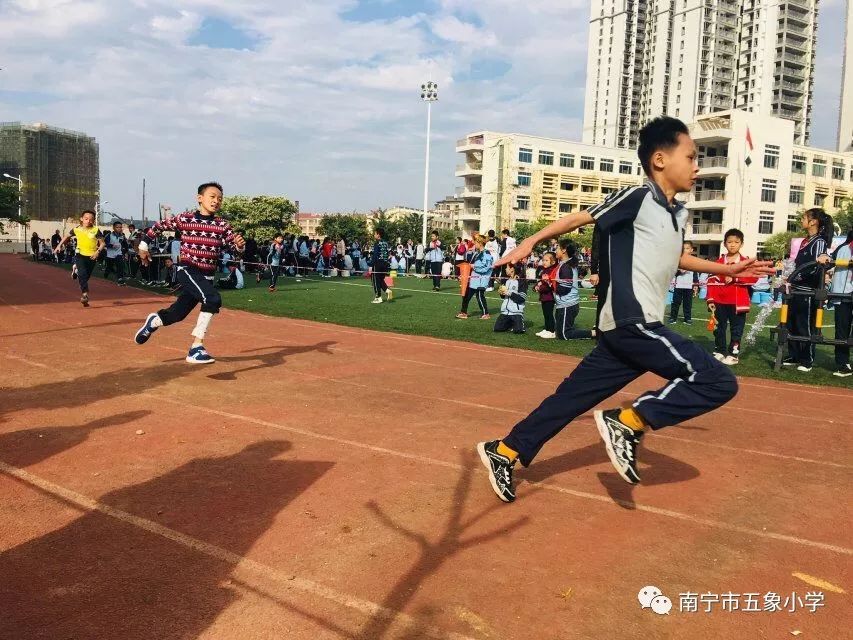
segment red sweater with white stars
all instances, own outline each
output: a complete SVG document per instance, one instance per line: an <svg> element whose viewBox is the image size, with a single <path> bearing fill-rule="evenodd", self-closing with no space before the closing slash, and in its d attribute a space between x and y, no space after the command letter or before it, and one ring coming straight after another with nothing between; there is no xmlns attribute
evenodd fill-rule
<svg viewBox="0 0 853 640"><path fill-rule="evenodd" d="M234 240L235 234L228 222L216 216L204 216L198 211L185 212L157 223L148 230L147 237L153 240L160 231L181 231L179 262L184 265L192 265L207 274L215 273L222 249L228 248L234 250Z"/></svg>

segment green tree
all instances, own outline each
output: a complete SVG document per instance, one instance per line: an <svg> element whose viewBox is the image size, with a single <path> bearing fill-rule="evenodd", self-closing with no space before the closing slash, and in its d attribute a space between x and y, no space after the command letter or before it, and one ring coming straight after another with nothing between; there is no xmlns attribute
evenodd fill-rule
<svg viewBox="0 0 853 640"><path fill-rule="evenodd" d="M29 223L30 219L27 215L18 216L18 208L20 202L18 184L5 181L0 181L0 219L6 219L12 223L17 223L25 226ZM0 233L5 232L5 228L3 224L3 220L0 220Z"/></svg>
<svg viewBox="0 0 853 640"><path fill-rule="evenodd" d="M764 254L773 259L781 259L786 258L790 250L791 240L798 237L803 237L803 233L795 231L786 231L771 235L764 241Z"/></svg>
<svg viewBox="0 0 853 640"><path fill-rule="evenodd" d="M842 206L840 208L833 216L834 222L840 226L843 235L852 230L853 230L853 200L847 199L842 202Z"/></svg>
<svg viewBox="0 0 853 640"><path fill-rule="evenodd" d="M294 204L288 199L283 197L262 195L251 197L238 195L225 197L222 204L221 214L228 219L234 229L240 231L247 237L252 237L261 242L271 240L278 232L293 233L298 233L298 228L293 221L296 211Z"/></svg>
<svg viewBox="0 0 853 640"><path fill-rule="evenodd" d="M401 241L404 245L410 238L415 244L422 238L422 216L415 213L410 213L393 223L393 229L389 229L389 238L395 241L397 237L401 237Z"/></svg>
<svg viewBox="0 0 853 640"><path fill-rule="evenodd" d="M369 235L367 224L367 220L364 215L348 214L330 214L324 216L318 226L318 233L324 236L328 236L332 238L343 238L348 241L357 240L362 244L368 239Z"/></svg>

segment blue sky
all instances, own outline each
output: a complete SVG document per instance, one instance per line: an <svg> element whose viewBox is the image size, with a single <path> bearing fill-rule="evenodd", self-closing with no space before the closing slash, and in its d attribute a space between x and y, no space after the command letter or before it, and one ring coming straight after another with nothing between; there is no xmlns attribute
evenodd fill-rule
<svg viewBox="0 0 853 640"><path fill-rule="evenodd" d="M398 204L421 206L426 108L419 98L419 84L430 77L440 85L440 101L434 105L430 200L454 193L455 140L471 130L490 129L581 139L589 0L316 0L309 2L270 0L131 0L0 0L4 36L0 41L0 120L38 121L95 135L101 146L102 197L115 212L139 216L142 178L147 178L149 213L158 201L179 208L191 203L196 184L213 178L222 182L228 194L272 193L299 200L303 211L351 211ZM842 0L821 1L812 144L833 149L837 122L844 12Z"/></svg>

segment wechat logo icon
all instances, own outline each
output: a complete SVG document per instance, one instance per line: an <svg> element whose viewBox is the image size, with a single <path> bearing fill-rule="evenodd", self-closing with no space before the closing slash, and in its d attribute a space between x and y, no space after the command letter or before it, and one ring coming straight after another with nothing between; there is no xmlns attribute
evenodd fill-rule
<svg viewBox="0 0 853 640"><path fill-rule="evenodd" d="M672 603L670 599L662 594L661 590L654 586L646 586L641 589L638 594L638 599L643 609L650 608L655 613L659 615L664 615L668 614L672 608Z"/></svg>

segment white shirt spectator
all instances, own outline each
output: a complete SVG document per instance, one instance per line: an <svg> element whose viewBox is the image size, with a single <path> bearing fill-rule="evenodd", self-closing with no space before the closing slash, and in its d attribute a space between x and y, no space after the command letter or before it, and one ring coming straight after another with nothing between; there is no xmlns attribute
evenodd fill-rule
<svg viewBox="0 0 853 640"><path fill-rule="evenodd" d="M517 244L515 239L511 236L506 237L506 243L504 253L503 251L502 257L507 255L511 251L516 248Z"/></svg>

